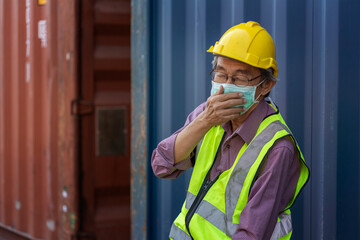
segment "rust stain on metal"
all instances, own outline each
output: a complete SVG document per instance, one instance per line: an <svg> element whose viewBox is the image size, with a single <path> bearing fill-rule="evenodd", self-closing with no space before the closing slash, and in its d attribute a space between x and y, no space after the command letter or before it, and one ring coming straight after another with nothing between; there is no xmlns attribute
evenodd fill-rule
<svg viewBox="0 0 360 240"><path fill-rule="evenodd" d="M132 50L132 135L132 165L131 163L132 185L132 239L147 239L147 174L147 156L148 152L147 145L147 117L148 113L147 104L147 92L148 62L146 58L148 53L147 30L147 1L143 0L133 2L132 9Z"/></svg>

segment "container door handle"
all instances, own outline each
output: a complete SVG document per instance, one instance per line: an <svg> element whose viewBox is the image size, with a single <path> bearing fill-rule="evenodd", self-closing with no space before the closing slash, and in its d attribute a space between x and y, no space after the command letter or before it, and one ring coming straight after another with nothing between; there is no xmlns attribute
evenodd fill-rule
<svg viewBox="0 0 360 240"><path fill-rule="evenodd" d="M73 99L71 103L71 115L74 116L79 116L91 114L93 113L93 107L94 109L93 102L80 99Z"/></svg>

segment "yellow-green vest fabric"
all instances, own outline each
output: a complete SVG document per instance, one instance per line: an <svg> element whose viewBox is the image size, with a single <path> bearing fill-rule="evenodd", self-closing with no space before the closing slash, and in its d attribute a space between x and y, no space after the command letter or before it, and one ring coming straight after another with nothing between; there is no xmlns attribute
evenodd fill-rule
<svg viewBox="0 0 360 240"><path fill-rule="evenodd" d="M216 126L209 130L203 139L194 167L187 194L186 199L182 207L181 212L175 220L170 231L170 239L182 240L185 239L230 239L235 232L239 223L239 218L241 213L247 202L251 186L262 163L273 146L278 140L289 136L294 142L298 150L301 168L300 174L294 196L282 213L278 216L278 220L273 233L271 239L290 239L292 231L290 208L298 195L307 181L309 176L309 171L305 163L304 158L296 142L281 116L279 112L265 118L260 125L253 139L247 146L246 142L240 150L236 159L232 167L220 174L218 178L208 191L196 210L189 223L190 237L185 222L185 218L199 191L205 178L213 163L217 151L221 142L224 132L222 126Z"/></svg>

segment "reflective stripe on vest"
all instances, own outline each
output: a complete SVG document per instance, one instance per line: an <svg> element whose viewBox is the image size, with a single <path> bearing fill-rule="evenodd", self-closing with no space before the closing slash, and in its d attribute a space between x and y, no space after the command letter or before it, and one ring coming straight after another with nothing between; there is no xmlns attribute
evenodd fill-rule
<svg viewBox="0 0 360 240"><path fill-rule="evenodd" d="M213 205L207 201L203 199L196 211L196 213L208 221L217 228L223 232L228 236L231 237L231 233L227 230L230 228L235 228L235 230L237 226L238 225L231 222L230 224L234 226L229 227L225 224L229 224L226 214L225 214ZM189 192L187 193L186 202L186 207L188 210L191 206L196 197L196 196ZM189 204L188 202L189 199Z"/></svg>
<svg viewBox="0 0 360 240"><path fill-rule="evenodd" d="M171 229L171 231L169 237L172 239L191 240L191 237L185 232L173 223Z"/></svg>
<svg viewBox="0 0 360 240"><path fill-rule="evenodd" d="M210 203L205 200L203 200L200 204L196 213L208 221L220 230L224 232L229 236L233 236L228 232L229 227L225 223L227 218L225 214ZM276 224L272 235L270 240L278 239L287 235L292 232L292 227L291 214L284 212L278 216L279 221ZM196 196L189 192L186 199L186 208L189 209L196 197ZM175 227L185 235L190 238L190 236L175 225ZM234 228L236 229L238 225L233 223L229 223L232 225L230 228Z"/></svg>
<svg viewBox="0 0 360 240"><path fill-rule="evenodd" d="M272 235L270 239L271 240L279 239L291 233L292 231L292 227L291 214L288 214L284 212L283 213L279 215L279 217L280 221L278 221L275 227Z"/></svg>
<svg viewBox="0 0 360 240"><path fill-rule="evenodd" d="M289 129L278 120L271 123L252 141L239 160L236 165L231 175L227 185L225 193L226 213L228 217L228 221L229 231L231 235L235 233L237 227L232 224L232 217L234 214L235 209L240 197L241 191L243 187L245 179L252 165L253 165L264 145L272 139L277 132L284 129L288 130ZM245 207L247 201L242 203L241 210Z"/></svg>
<svg viewBox="0 0 360 240"><path fill-rule="evenodd" d="M200 205L196 213L207 220L216 227L220 230L224 232L229 236L227 229L224 223L225 223L226 215L218 209L213 205L205 200L203 200ZM272 235L270 240L273 240L281 238L287 235L292 232L291 214L289 214L284 212L279 215L279 220L276 224ZM191 239L190 236L173 223L171 232L170 237L174 239ZM188 191L188 195L185 200L190 200L186 202L186 208L189 209L194 200L195 200L196 196L189 192ZM235 229L237 226L237 224L231 223Z"/></svg>

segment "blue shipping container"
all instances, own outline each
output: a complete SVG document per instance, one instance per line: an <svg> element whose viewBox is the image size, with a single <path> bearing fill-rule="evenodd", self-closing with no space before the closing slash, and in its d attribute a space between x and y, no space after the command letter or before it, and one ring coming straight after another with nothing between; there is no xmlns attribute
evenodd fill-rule
<svg viewBox="0 0 360 240"><path fill-rule="evenodd" d="M147 134L133 142L137 147L132 148L133 176L138 176L137 168L139 164L146 169L146 185L141 185L138 180L133 183L133 206L138 206L133 214L133 239L168 239L169 228L180 210L191 174L191 169L176 180L160 180L153 175L150 165L150 158L152 151L162 139L166 138L183 125L188 114L208 97L210 90L210 75L212 55L205 51L217 41L229 27L242 22L252 20L259 22L273 37L276 45L280 79L271 95L298 141L311 171L311 179L293 208L293 239L359 239L360 213L359 201L360 189L359 164L360 154L359 129L360 115L360 22L357 16L360 9L360 2L356 0L312 0L296 1L274 0L186 0L182 1L168 0L133 0L133 48L132 52L133 64L133 116L145 115L146 121L133 120L133 137L145 128ZM139 89L143 91L143 95L135 94ZM141 139L143 144L139 151L139 144ZM139 227L145 227L143 231L138 231ZM134 193L142 193L141 198Z"/></svg>

